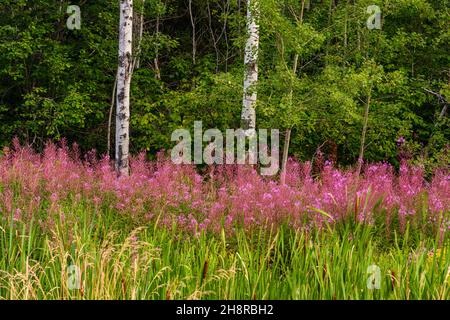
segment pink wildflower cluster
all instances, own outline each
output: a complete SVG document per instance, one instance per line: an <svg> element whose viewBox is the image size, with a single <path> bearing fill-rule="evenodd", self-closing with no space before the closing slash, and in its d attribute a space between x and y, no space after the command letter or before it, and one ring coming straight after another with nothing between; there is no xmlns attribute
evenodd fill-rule
<svg viewBox="0 0 450 320"><path fill-rule="evenodd" d="M195 232L206 230L216 232L223 226L230 231L238 224L245 227L278 225L285 222L294 227L305 228L320 227L327 223L350 219L372 224L381 216L388 225L396 218L403 229L407 221L421 220L425 212L427 222L445 232L450 229L449 174L444 170L437 171L430 183L424 180L423 170L402 163L399 174L387 163L367 165L362 176L358 177L350 170L340 170L327 163L319 175L313 177L311 164L288 160L286 183L282 186L277 179L260 176L255 168L237 165L209 167L207 173L199 174L194 166L173 164L170 160L161 155L153 162L145 161L145 155L141 154L131 159L132 172L130 176L117 177L107 156L98 161L92 152L81 161L76 146L71 149L64 145L58 147L53 144L48 144L42 155L15 142L13 151L5 150L5 154L0 158L0 219L25 220L44 210L49 217L62 216L78 204L92 206L99 215L104 210L114 210L119 214L127 215L133 218L170 225L174 223L183 228Z"/></svg>

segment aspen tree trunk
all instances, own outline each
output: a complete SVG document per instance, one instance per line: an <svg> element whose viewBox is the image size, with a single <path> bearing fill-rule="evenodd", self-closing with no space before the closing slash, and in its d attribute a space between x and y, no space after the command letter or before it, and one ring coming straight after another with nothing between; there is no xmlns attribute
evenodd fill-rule
<svg viewBox="0 0 450 320"><path fill-rule="evenodd" d="M111 103L109 113L108 121L107 138L107 155L111 157L111 135L112 119L113 111L115 103L116 96L117 82L117 77L118 73L116 71L115 82L114 80L113 90L111 98Z"/></svg>
<svg viewBox="0 0 450 320"><path fill-rule="evenodd" d="M292 128L288 128L285 132L285 137L283 151L283 156L281 166L280 183L285 185L286 178L286 174L287 164L289 149L291 133ZM306 8L309 8L309 0L302 0L300 16L298 23L302 25L304 14L305 6L306 4ZM294 77L296 77L298 66L299 54L295 54L294 59L293 68L292 72ZM292 105L293 91L292 82L291 84L289 99L291 105Z"/></svg>
<svg viewBox="0 0 450 320"><path fill-rule="evenodd" d="M347 1L345 4L345 9L344 26L344 47L347 48L348 44L348 0Z"/></svg>
<svg viewBox="0 0 450 320"><path fill-rule="evenodd" d="M140 28L139 26L138 44L136 52L137 52L132 62L131 74L130 79L131 84L131 78L133 73L135 69L139 69L140 65L141 44L143 36L144 18L144 12L145 0L142 0L142 4L141 13L139 20ZM115 103L118 77L118 72L116 72L115 81L114 83L111 104L109 114L108 124L107 137L107 154L110 155L111 145L111 136L112 116Z"/></svg>
<svg viewBox="0 0 450 320"><path fill-rule="evenodd" d="M362 169L362 165L364 160L364 156L366 137L367 130L368 126L369 112L371 101L372 88L370 88L369 91L366 103L364 117L363 129L362 132L360 146L360 150L358 159L358 163L356 172L356 176L359 178Z"/></svg>
<svg viewBox="0 0 450 320"><path fill-rule="evenodd" d="M192 29L192 59L194 67L196 64L196 54L197 50L196 33L196 29L195 20L193 16L192 5L192 0L189 0L188 5L189 12Z"/></svg>
<svg viewBox="0 0 450 320"><path fill-rule="evenodd" d="M155 79L160 80L161 80L161 73L159 65L159 47L158 49L159 44L160 26L160 15L158 11L156 21L156 38L157 44L155 47L154 69L155 71Z"/></svg>
<svg viewBox="0 0 450 320"><path fill-rule="evenodd" d="M144 20L145 4L145 0L142 0L142 4L141 11L139 18L139 30L137 46L135 57L133 61L132 71L133 73L135 69L139 69L140 67L141 47L143 35L144 25Z"/></svg>
<svg viewBox="0 0 450 320"><path fill-rule="evenodd" d="M259 26L257 22L258 14L258 0L247 0L247 27L248 37L245 49L245 55L244 62L245 66L243 103L241 117L241 125L247 136L254 134L256 126L256 113L255 106L256 108L257 95L255 86L258 79L258 63L259 35Z"/></svg>
<svg viewBox="0 0 450 320"><path fill-rule="evenodd" d="M291 133L292 128L288 128L285 132L285 137L283 150L283 154L280 179L281 184L285 184L286 178L286 172L288 157L290 141ZM294 61L293 72L293 76L296 76L298 65L299 54L295 54ZM292 83L291 85L289 99L292 106L292 98L293 92Z"/></svg>
<svg viewBox="0 0 450 320"><path fill-rule="evenodd" d="M117 88L116 130L115 151L116 170L119 175L129 175L129 132L130 110L130 88L132 68L132 48L133 4L133 0L120 0L120 14L119 37L119 50Z"/></svg>

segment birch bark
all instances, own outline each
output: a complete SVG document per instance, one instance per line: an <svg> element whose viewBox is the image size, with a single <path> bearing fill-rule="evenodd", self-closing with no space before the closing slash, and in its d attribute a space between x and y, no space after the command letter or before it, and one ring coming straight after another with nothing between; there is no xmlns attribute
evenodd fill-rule
<svg viewBox="0 0 450 320"><path fill-rule="evenodd" d="M116 170L119 175L129 175L129 132L130 110L130 88L132 68L132 42L133 10L133 0L120 0L120 14L119 37L119 55L118 64L117 87L116 124L115 141L115 150Z"/></svg>
<svg viewBox="0 0 450 320"><path fill-rule="evenodd" d="M250 136L254 134L256 127L256 110L255 110L257 98L257 94L255 86L258 80L258 60L259 38L259 26L257 22L259 11L258 4L258 0L247 0L247 29L248 37L245 50L244 66L245 64L243 103L241 117L241 125L246 135Z"/></svg>

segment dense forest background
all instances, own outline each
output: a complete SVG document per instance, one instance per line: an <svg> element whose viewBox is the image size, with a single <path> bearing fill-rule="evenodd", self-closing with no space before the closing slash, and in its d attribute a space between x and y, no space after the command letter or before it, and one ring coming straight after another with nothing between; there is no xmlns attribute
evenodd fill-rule
<svg viewBox="0 0 450 320"><path fill-rule="evenodd" d="M449 2L443 0L260 0L260 37L257 124L259 128L292 129L290 153L302 160L320 157L345 165L354 164L358 157L365 106L370 100L370 107L365 156L367 161L388 161L396 165L401 157L425 164L429 168L447 163L449 130L447 112L450 70L449 57ZM1 0L0 8L0 146L9 145L15 136L39 149L49 140L65 138L70 142L77 142L84 151L94 148L100 153L107 152L108 123L117 68L119 0L74 1L38 0ZM243 59L246 37L246 1L239 0L135 0L135 39L139 39L140 25L144 26L141 41L134 43L137 64L133 74L131 93L131 149L134 153L144 149L151 155L162 149L172 148L171 132L178 128L193 128L193 121L203 120L203 128L239 128L243 88ZM81 9L81 30L69 30L66 25L68 5L78 5ZM371 4L381 7L382 29L368 29L366 22L370 15L366 10ZM294 56L298 56L297 70L293 72Z"/></svg>

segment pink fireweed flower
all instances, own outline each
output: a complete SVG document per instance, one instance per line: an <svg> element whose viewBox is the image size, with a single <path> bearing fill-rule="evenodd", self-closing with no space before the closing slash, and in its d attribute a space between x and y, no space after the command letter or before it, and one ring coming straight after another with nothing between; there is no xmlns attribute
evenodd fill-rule
<svg viewBox="0 0 450 320"><path fill-rule="evenodd" d="M19 221L21 218L22 210L19 208L18 207L15 211L13 218L14 221Z"/></svg>
<svg viewBox="0 0 450 320"><path fill-rule="evenodd" d="M265 200L272 200L273 198L273 196L272 195L268 193L264 193L263 198Z"/></svg>
<svg viewBox="0 0 450 320"><path fill-rule="evenodd" d="M220 165L208 168L205 175L200 175L192 165L176 166L161 153L156 161L146 161L142 154L130 158L131 173L129 177L117 177L108 157L98 160L92 154L84 160L72 156L68 148L48 144L42 156L36 153L30 148L16 144L14 151L0 158L0 185L5 186L0 193L0 209L1 213L12 212L21 219L40 209L40 201L32 200L36 197L47 198L54 205L50 209L58 213L57 201L64 200L78 202L86 200L100 208L102 204L134 219L154 219L153 213L158 216L162 225L171 226L175 221L182 229L195 232L199 228L215 232L221 228L223 222L227 232L233 231L233 222L244 223L247 229L255 225L268 226L289 221L293 227L305 229L324 226L328 219L310 208L317 208L333 216L333 223L350 215L366 223L372 223L382 216L388 225L398 217L403 228L409 221L414 222L419 213L425 212L427 223L448 230L448 219L450 186L448 170L437 171L429 183L425 182L423 169L402 163L399 175L388 163L364 164L363 175L355 178L354 171L334 168L332 163L325 163L313 177L311 163L301 163L292 158L288 159L285 185L280 185L278 178L262 177L253 167L232 165ZM20 215L16 213L15 207L20 205L23 211Z"/></svg>
<svg viewBox="0 0 450 320"><path fill-rule="evenodd" d="M51 202L54 203L58 201L58 195L56 193L52 193L50 197Z"/></svg>

